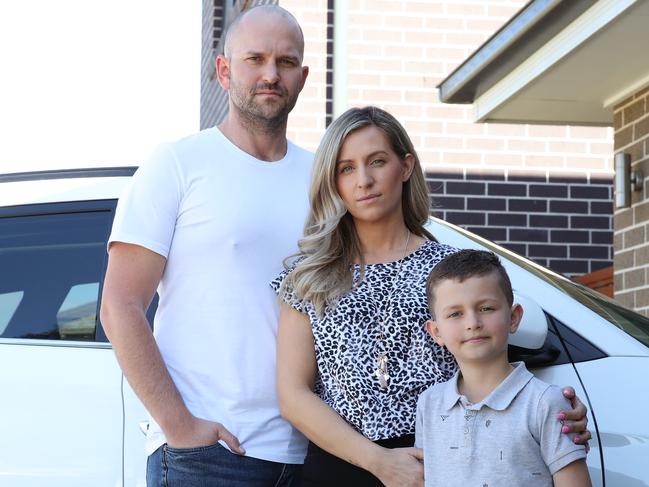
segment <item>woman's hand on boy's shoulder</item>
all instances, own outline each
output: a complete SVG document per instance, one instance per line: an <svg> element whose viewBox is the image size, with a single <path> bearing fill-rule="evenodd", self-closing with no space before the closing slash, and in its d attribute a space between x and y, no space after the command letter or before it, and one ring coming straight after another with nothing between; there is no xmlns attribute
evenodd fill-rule
<svg viewBox="0 0 649 487"><path fill-rule="evenodd" d="M557 419L563 422L562 433L575 433L574 441L578 444L585 445L587 453L589 449L588 441L593 437L587 427L588 420L587 417L587 409L576 394L573 387L568 386L561 389L563 394L569 401L572 407L572 410L561 411Z"/></svg>

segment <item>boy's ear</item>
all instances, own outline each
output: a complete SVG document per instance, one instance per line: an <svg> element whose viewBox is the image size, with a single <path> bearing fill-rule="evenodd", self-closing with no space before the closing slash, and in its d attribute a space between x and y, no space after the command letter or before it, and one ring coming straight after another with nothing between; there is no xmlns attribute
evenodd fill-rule
<svg viewBox="0 0 649 487"><path fill-rule="evenodd" d="M437 326L436 321L432 320L428 320L425 322L427 333L433 338L435 342L441 346L444 346L443 339L439 334L439 330Z"/></svg>
<svg viewBox="0 0 649 487"><path fill-rule="evenodd" d="M511 308L510 331L512 334L516 332L519 326L522 319L523 313L523 309L521 305L516 302Z"/></svg>

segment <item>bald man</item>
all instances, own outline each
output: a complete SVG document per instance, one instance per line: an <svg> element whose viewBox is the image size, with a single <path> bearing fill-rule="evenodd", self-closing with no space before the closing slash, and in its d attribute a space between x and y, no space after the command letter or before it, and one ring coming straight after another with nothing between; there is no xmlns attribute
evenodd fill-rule
<svg viewBox="0 0 649 487"><path fill-rule="evenodd" d="M109 242L109 261L103 290L101 320L125 376L152 417L147 439L147 486L292 486L296 484L307 441L280 415L275 392L275 341L279 305L268 283L281 271L283 258L295 251L308 208L307 190L313 156L286 140L287 119L307 78L308 68L302 65L304 38L295 17L279 6L258 6L239 16L228 31L223 54L216 58L218 80L229 96L229 112L222 124L172 143L161 145L138 170L125 194L120 198ZM144 315L157 289L160 299L152 333Z"/></svg>

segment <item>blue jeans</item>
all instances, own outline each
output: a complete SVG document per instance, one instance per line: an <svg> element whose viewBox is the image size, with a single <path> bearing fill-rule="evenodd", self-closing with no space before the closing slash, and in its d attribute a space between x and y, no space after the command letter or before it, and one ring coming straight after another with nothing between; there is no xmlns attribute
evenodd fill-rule
<svg viewBox="0 0 649 487"><path fill-rule="evenodd" d="M299 487L302 465L286 464L278 463L235 454L218 444L209 446L185 449L170 448L166 444L157 449L147 460L147 487Z"/></svg>

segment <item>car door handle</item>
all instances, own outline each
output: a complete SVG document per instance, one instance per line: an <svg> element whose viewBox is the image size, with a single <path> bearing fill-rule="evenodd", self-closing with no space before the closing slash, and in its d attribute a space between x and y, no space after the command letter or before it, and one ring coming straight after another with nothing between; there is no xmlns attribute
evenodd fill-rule
<svg viewBox="0 0 649 487"><path fill-rule="evenodd" d="M142 421L140 422L139 423L139 427L142 433L146 436L148 432L150 426L150 422L148 421Z"/></svg>

